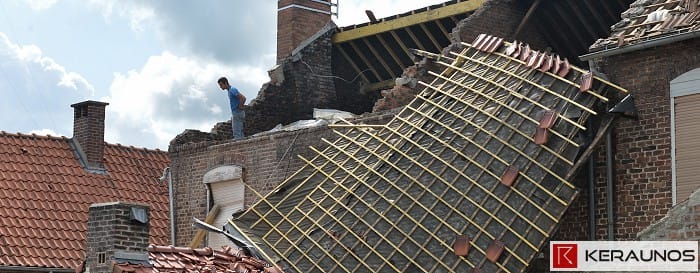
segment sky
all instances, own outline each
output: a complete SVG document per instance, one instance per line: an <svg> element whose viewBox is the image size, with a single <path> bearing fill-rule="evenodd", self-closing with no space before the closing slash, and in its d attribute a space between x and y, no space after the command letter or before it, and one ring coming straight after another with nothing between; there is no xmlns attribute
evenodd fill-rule
<svg viewBox="0 0 700 273"><path fill-rule="evenodd" d="M266 72L275 65L277 1L269 0L1 0L0 5L0 130L10 133L17 133L72 137L72 104L87 100L106 101L105 140L110 143L154 149L167 150L170 140L187 128L208 132L217 123L231 118L227 96L215 83L219 77L226 76L250 101L256 97L262 85L270 80ZM446 1L442 0L339 0L338 15L332 18L339 27L368 22L365 11L371 9L377 19Z"/></svg>

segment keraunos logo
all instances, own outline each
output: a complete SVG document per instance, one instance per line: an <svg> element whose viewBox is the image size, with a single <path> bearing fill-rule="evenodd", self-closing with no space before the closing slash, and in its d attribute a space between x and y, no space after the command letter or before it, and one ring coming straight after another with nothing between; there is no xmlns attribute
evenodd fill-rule
<svg viewBox="0 0 700 273"><path fill-rule="evenodd" d="M577 260L578 252L578 248L577 244L552 244L552 253L551 257L552 261L552 267L556 269L569 268L578 268L578 258Z"/></svg>
<svg viewBox="0 0 700 273"><path fill-rule="evenodd" d="M598 272L620 271L635 272L659 271L668 272L698 272L698 251L699 241L550 241L550 249L549 253L550 263L550 271L575 271Z"/></svg>

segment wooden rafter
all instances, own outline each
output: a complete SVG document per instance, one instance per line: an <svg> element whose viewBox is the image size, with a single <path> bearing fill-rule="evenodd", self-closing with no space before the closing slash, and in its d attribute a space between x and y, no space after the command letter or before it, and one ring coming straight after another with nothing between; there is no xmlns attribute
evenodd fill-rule
<svg viewBox="0 0 700 273"><path fill-rule="evenodd" d="M350 58L348 54L345 51L340 44L336 44L335 46L339 51L346 61L352 66L355 71L364 81L365 82L369 82L368 78L364 75L364 71L359 68L352 58Z"/></svg>
<svg viewBox="0 0 700 273"><path fill-rule="evenodd" d="M537 8L541 2L541 0L535 0L531 5L525 15L516 29L515 34L514 32L513 37L517 38L520 33L524 27L529 21L534 12Z"/></svg>
<svg viewBox="0 0 700 273"><path fill-rule="evenodd" d="M412 56L408 49L408 48L401 39L395 31L391 31L389 32L394 39L396 43L400 46L406 56L410 58L408 59L412 59L411 56Z"/></svg>
<svg viewBox="0 0 700 273"><path fill-rule="evenodd" d="M442 46L440 44L431 32L432 31L429 31L425 25L426 24L421 23L419 25L422 30L426 35L438 51L440 51L442 50Z"/></svg>
<svg viewBox="0 0 700 273"><path fill-rule="evenodd" d="M340 43L385 32L409 27L418 24L436 20L442 18L449 17L464 13L473 11L481 7L486 0L469 0L442 7L432 10L428 10L421 12L390 20L384 21L378 23L340 32L335 34L332 39L334 43Z"/></svg>
<svg viewBox="0 0 700 273"><path fill-rule="evenodd" d="M411 39L416 45L419 49L423 50L427 50L426 48L417 37L410 28L405 28L404 30L407 32Z"/></svg>
<svg viewBox="0 0 700 273"><path fill-rule="evenodd" d="M358 55L363 62L369 69L378 80L382 80L382 78L379 74L375 67L372 66L372 65L362 51L361 52L355 44L355 41L349 41L348 44L352 47L354 52Z"/></svg>
<svg viewBox="0 0 700 273"><path fill-rule="evenodd" d="M400 58L395 53L393 48L389 46L389 45L386 41L382 36L381 34L376 36L384 48L390 55L394 61L398 66L398 67L402 68L406 67L406 66Z"/></svg>
<svg viewBox="0 0 700 273"><path fill-rule="evenodd" d="M450 39L450 34L442 23L442 21L440 20L434 20L435 24L436 24L443 34L447 39L448 41L452 39Z"/></svg>
<svg viewBox="0 0 700 273"><path fill-rule="evenodd" d="M374 47L368 40L367 38L363 38L361 39L364 43L370 50L377 60L378 60L385 70L390 77L395 78L396 76L396 72L392 70L390 66L388 64L384 59L384 57L380 54L378 52Z"/></svg>
<svg viewBox="0 0 700 273"><path fill-rule="evenodd" d="M571 1L572 8L576 10L583 9L587 9L589 13L593 15L593 18L588 18L587 22L592 22L591 25L595 26L597 32L603 35L607 35L609 32L609 26L605 22L600 16L597 11L593 9L588 0L582 0L578 1ZM586 6L584 7L581 6L582 2ZM585 18L587 17L582 17Z"/></svg>

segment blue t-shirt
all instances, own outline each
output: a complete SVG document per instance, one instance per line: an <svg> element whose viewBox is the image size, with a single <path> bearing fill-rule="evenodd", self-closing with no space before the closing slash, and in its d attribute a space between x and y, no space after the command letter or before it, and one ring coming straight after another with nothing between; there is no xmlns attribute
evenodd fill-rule
<svg viewBox="0 0 700 273"><path fill-rule="evenodd" d="M239 91L236 88L231 86L228 90L228 94L230 105L231 111L232 113L238 110L238 106L240 102L240 98L239 100L238 95Z"/></svg>

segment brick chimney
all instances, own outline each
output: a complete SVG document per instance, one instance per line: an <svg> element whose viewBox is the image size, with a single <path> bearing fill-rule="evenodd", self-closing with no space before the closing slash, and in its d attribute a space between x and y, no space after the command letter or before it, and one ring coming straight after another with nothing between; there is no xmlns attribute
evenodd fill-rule
<svg viewBox="0 0 700 273"><path fill-rule="evenodd" d="M277 62L278 64L287 57L290 56L291 52L302 42L317 32L327 24L331 19L331 0L278 0L278 7L277 30Z"/></svg>
<svg viewBox="0 0 700 273"><path fill-rule="evenodd" d="M147 265L148 261L149 229L149 206L145 205L122 202L104 203L94 204L89 207L85 272L94 273L111 273L113 269L113 262L119 263L126 261L130 262L141 261Z"/></svg>
<svg viewBox="0 0 700 273"><path fill-rule="evenodd" d="M93 101L86 101L70 105L74 108L73 142L80 157L81 161L88 170L104 170L103 160L104 150L104 132L105 110L108 103Z"/></svg>

